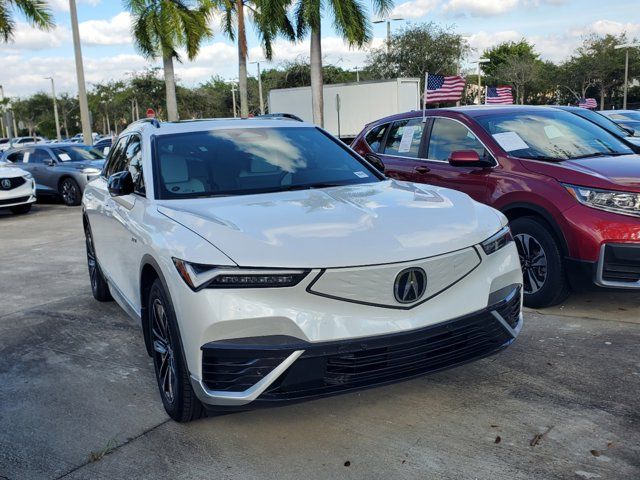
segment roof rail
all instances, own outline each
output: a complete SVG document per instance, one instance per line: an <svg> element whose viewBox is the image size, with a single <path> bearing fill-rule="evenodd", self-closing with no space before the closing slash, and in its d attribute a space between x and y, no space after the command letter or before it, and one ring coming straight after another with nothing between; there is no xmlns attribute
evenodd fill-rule
<svg viewBox="0 0 640 480"><path fill-rule="evenodd" d="M304 122L304 120L297 116L293 114L287 113L271 113L267 114L264 114L258 115L254 118L262 118L283 119L287 119L296 121L300 122Z"/></svg>
<svg viewBox="0 0 640 480"><path fill-rule="evenodd" d="M161 125L159 121L155 118L145 118L134 121L129 125L132 125L142 123L150 123L157 128L160 128Z"/></svg>

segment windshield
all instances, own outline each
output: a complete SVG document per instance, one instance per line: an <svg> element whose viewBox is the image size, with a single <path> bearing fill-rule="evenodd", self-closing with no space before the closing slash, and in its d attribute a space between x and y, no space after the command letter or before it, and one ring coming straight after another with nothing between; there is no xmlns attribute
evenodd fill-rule
<svg viewBox="0 0 640 480"><path fill-rule="evenodd" d="M61 147L53 148L52 150L58 160L63 162L74 161L84 161L101 160L105 158L103 154L100 151L88 146L69 146L67 147Z"/></svg>
<svg viewBox="0 0 640 480"><path fill-rule="evenodd" d="M591 110L583 108L579 110L572 110L572 112L588 120L617 135L624 137L630 137L631 135L629 132L607 117Z"/></svg>
<svg viewBox="0 0 640 480"><path fill-rule="evenodd" d="M343 145L314 127L279 127L273 128L258 127L254 128L227 129L162 136L157 137L154 158L155 163L157 196L161 199L189 198L210 196L247 194L365 183L379 181L379 177Z"/></svg>
<svg viewBox="0 0 640 480"><path fill-rule="evenodd" d="M610 113L610 117L613 118L621 120L625 120L640 121L640 112L632 112L624 111L626 112L622 112Z"/></svg>
<svg viewBox="0 0 640 480"><path fill-rule="evenodd" d="M543 160L558 161L596 156L633 154L632 150L621 141L604 129L576 115L560 110L541 110L537 112L519 111L481 116L475 120L510 154L517 157Z"/></svg>

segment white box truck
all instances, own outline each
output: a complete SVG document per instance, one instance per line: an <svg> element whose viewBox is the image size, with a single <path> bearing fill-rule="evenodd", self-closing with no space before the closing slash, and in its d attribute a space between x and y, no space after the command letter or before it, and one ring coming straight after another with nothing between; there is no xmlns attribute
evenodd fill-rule
<svg viewBox="0 0 640 480"><path fill-rule="evenodd" d="M366 124L383 117L420 108L420 80L416 78L398 78L386 80L324 85L324 128L334 135L346 140L354 138ZM311 87L297 87L299 88L275 89L269 92L268 103L270 113L286 113L295 115L308 122L313 122L311 92Z"/></svg>

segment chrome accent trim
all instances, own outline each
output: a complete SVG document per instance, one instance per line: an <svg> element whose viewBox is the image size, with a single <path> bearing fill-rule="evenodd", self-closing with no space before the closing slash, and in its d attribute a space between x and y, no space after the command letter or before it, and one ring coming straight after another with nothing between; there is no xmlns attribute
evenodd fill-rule
<svg viewBox="0 0 640 480"><path fill-rule="evenodd" d="M248 389L240 392L216 391L208 389L201 380L197 379L192 373L190 377L191 384L198 398L201 402L209 405L222 406L240 406L248 404L255 400L303 354L305 350L297 350L292 353L280 364L261 380Z"/></svg>
<svg viewBox="0 0 640 480"><path fill-rule="evenodd" d="M603 276L605 256L605 250L607 245L606 243L601 246L599 259L597 264L596 275L595 281L596 285L607 288L617 288L634 290L636 289L640 289L640 281L634 282L620 282L604 280Z"/></svg>
<svg viewBox="0 0 640 480"><path fill-rule="evenodd" d="M515 328L512 328L504 318L496 311L492 309L491 313L501 324L509 333L514 339L518 336L522 328L524 320L522 309L522 289L521 287L520 302L521 307L520 311L518 321ZM518 290L516 289L507 296L503 301L509 302Z"/></svg>
<svg viewBox="0 0 640 480"><path fill-rule="evenodd" d="M104 270L100 269L101 272L105 278L111 294L114 299L118 304L132 319L137 321L141 321L141 312L137 310L122 292L114 283L108 275ZM96 265L99 265L97 258L96 259Z"/></svg>

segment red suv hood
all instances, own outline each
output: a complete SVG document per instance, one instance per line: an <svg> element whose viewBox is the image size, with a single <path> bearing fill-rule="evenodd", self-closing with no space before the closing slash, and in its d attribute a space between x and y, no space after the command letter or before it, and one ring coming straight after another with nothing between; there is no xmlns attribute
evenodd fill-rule
<svg viewBox="0 0 640 480"><path fill-rule="evenodd" d="M519 159L527 169L540 174L552 177L559 181L564 183L608 189L619 189L629 191L640 192L640 155L626 155L622 156L598 157L573 160L567 160L556 163Z"/></svg>

